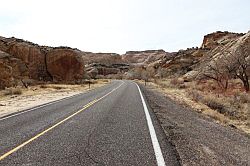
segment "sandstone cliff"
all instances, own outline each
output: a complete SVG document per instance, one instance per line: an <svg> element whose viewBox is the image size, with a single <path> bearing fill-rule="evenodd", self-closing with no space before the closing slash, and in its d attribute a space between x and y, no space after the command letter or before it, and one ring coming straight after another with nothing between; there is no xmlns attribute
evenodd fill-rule
<svg viewBox="0 0 250 166"><path fill-rule="evenodd" d="M12 86L16 82L26 78L39 81L50 81L73 82L82 80L84 75L84 63L81 51L67 47L52 48L52 47L41 46L21 39L0 37L0 49L1 53L0 60L1 71L3 71L0 76L1 84L1 88Z"/></svg>

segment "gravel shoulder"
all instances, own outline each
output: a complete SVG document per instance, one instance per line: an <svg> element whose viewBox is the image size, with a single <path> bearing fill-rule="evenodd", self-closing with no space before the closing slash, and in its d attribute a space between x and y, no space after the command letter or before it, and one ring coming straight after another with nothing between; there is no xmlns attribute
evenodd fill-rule
<svg viewBox="0 0 250 166"><path fill-rule="evenodd" d="M142 90L149 104L149 105L156 115L169 141L173 144L177 151L182 165L211 165L215 166L220 165L234 166L237 165L246 166L250 165L250 139L249 135L232 128L219 124L213 119L198 113L185 106L179 104L163 94L149 87L146 88L142 86Z"/></svg>

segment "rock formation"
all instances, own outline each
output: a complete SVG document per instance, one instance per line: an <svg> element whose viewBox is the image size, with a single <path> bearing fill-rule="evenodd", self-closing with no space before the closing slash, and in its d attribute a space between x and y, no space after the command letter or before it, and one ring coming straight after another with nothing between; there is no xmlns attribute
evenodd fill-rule
<svg viewBox="0 0 250 166"><path fill-rule="evenodd" d="M8 54L4 52L0 51L0 89L7 87L13 86L17 84L19 79L28 77L28 70L24 62L23 61Z"/></svg>
<svg viewBox="0 0 250 166"><path fill-rule="evenodd" d="M40 81L46 81L77 82L83 79L84 73L84 63L81 51L67 47L52 48L52 47L41 46L21 39L0 37L0 49L1 53L0 59L1 71L3 71L0 76L1 83L0 88L2 88L14 85L18 80L29 79Z"/></svg>
<svg viewBox="0 0 250 166"><path fill-rule="evenodd" d="M169 55L171 53L168 53L163 50L148 50L144 51L128 51L123 55L122 56L123 61L130 64L139 65L149 64L158 60L161 58L162 58Z"/></svg>
<svg viewBox="0 0 250 166"><path fill-rule="evenodd" d="M84 75L84 65L83 58L80 51L67 48L55 48L51 50L46 54L46 61L47 69L50 74L53 78L53 81L57 81L57 82L61 81L70 82L83 79Z"/></svg>
<svg viewBox="0 0 250 166"><path fill-rule="evenodd" d="M220 45L224 45L228 43L231 40L235 40L235 39L240 37L244 35L243 33L234 33L225 31L225 32L218 31L213 33L212 33L204 36L203 42L201 48L206 49L213 49Z"/></svg>
<svg viewBox="0 0 250 166"><path fill-rule="evenodd" d="M115 75L133 75L136 68L140 68L146 71L150 68L150 74L154 73L154 69L156 77L162 75L156 71L167 73L167 76L177 77L181 76L186 80L194 79L212 60L225 56L227 52L241 51L242 48L247 49L248 54L250 52L249 48L250 32L245 34L218 31L204 36L203 42L200 48L190 48L176 52L170 53L160 50L133 51L129 51L122 55L114 53L100 53L84 52L77 49L73 49L69 47L60 47L54 48L45 46L41 46L21 39L0 37L0 84L1 82L0 88L2 88L14 85L17 80L21 80L27 78L35 80L61 82L77 82L87 78L103 78Z"/></svg>

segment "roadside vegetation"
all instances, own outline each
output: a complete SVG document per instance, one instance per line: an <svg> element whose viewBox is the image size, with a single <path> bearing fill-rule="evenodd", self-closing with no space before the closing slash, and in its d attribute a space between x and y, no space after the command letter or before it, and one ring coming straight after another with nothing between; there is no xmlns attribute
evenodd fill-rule
<svg viewBox="0 0 250 166"><path fill-rule="evenodd" d="M227 91L222 91L214 81L210 80L205 81L201 82L197 81L190 82L186 82L182 79L159 79L152 81L150 85L152 85L157 88L161 91L165 92L169 97L181 103L182 104L190 107L197 111L215 119L217 121L235 128L238 128L250 134L250 94L244 91L244 88L238 79L232 80L229 81L229 86Z"/></svg>
<svg viewBox="0 0 250 166"><path fill-rule="evenodd" d="M21 88L11 88L4 90L3 93L4 96L13 95L21 95L23 92Z"/></svg>
<svg viewBox="0 0 250 166"><path fill-rule="evenodd" d="M4 89L6 90L0 90L0 117L14 112L19 111L26 109L49 102L67 97L81 93L90 89L98 88L99 87L105 85L109 83L109 80L105 79L101 79L97 80L90 80L90 85L89 82L85 82L80 84L48 84L43 83L39 85L31 85L26 88L23 86L18 86Z"/></svg>
<svg viewBox="0 0 250 166"><path fill-rule="evenodd" d="M56 92L65 91L71 91L84 90L89 88L93 88L109 83L109 80L107 79L99 79L95 80L90 80L83 82L80 84L65 84L47 83L43 82L33 83L26 83L26 86L25 86L21 84L14 87L6 88L4 90L0 90L0 100L1 102L1 98L15 95L35 94L40 93L40 91L46 90L51 90L51 92L58 91Z"/></svg>

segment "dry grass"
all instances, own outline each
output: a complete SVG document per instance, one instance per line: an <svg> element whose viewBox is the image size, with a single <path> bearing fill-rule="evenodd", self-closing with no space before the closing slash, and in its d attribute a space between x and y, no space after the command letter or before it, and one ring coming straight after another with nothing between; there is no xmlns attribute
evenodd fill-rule
<svg viewBox="0 0 250 166"><path fill-rule="evenodd" d="M97 88L107 84L110 81L106 80L96 80L91 84L90 89L89 88L88 84L79 84L75 85L65 84L45 84L41 85L29 86L29 88L24 88L20 87L16 88L12 88L0 91L0 117L5 115L26 109L42 104L57 100L74 95L78 94L91 89Z"/></svg>
<svg viewBox="0 0 250 166"><path fill-rule="evenodd" d="M67 87L67 85L63 85L51 84L44 84L39 86L41 87L39 88L47 89L48 88L52 88L57 90L66 89Z"/></svg>
<svg viewBox="0 0 250 166"><path fill-rule="evenodd" d="M155 87L162 92L163 92L169 97L177 101L181 104L187 105L195 110L208 116L225 125L233 126L238 128L245 132L250 134L250 94L244 92L240 83L237 79L230 82L230 86L228 91L223 92L218 88L214 82L210 80L202 82L185 82L180 79L170 79L156 80L155 83L150 83Z"/></svg>
<svg viewBox="0 0 250 166"><path fill-rule="evenodd" d="M21 95L23 92L21 88L11 88L4 90L3 93L4 96L15 95Z"/></svg>

